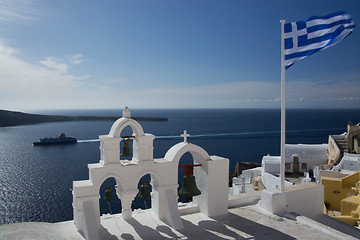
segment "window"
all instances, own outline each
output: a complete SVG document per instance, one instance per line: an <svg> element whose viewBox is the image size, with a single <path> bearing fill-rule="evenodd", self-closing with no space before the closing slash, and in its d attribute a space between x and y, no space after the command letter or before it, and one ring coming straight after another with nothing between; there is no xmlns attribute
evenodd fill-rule
<svg viewBox="0 0 360 240"><path fill-rule="evenodd" d="M307 169L307 163L301 163L301 169Z"/></svg>
<svg viewBox="0 0 360 240"><path fill-rule="evenodd" d="M285 168L286 170L290 170L291 168L291 163L285 163Z"/></svg>

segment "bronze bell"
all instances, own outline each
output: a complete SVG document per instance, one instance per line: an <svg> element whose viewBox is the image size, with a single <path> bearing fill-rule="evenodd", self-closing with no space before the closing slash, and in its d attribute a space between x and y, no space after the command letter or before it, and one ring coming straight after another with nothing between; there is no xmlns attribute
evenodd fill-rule
<svg viewBox="0 0 360 240"><path fill-rule="evenodd" d="M109 201L114 199L111 191L111 187L107 186L109 187L105 187L105 193L104 200Z"/></svg>
<svg viewBox="0 0 360 240"><path fill-rule="evenodd" d="M132 154L131 154L129 145L130 137L129 138L125 137L123 139L123 149L121 155L122 156L132 156Z"/></svg>
<svg viewBox="0 0 360 240"><path fill-rule="evenodd" d="M191 197L200 195L201 193L201 191L197 188L195 180L195 176L193 176L193 167L197 166L201 166L201 164L195 164L197 165L191 164L185 164L187 165L182 165L178 167L184 167L185 171L185 173L183 177L183 184L181 189L179 192L179 196L186 197L189 199L187 200L191 199Z"/></svg>
<svg viewBox="0 0 360 240"><path fill-rule="evenodd" d="M183 176L183 184L181 189L179 192L179 196L186 197L190 197L197 196L201 194L201 192L197 187L195 180L195 176Z"/></svg>
<svg viewBox="0 0 360 240"><path fill-rule="evenodd" d="M138 196L143 199L145 200L146 199L150 197L150 193L148 188L148 184L147 186L146 182L142 182L142 185L140 187L139 194Z"/></svg>

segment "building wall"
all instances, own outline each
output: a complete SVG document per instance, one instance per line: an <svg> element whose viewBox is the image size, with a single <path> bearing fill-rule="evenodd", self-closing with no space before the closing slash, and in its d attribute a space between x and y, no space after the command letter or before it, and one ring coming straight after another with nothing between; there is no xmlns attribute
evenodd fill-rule
<svg viewBox="0 0 360 240"><path fill-rule="evenodd" d="M285 191L281 191L277 189L267 189L262 191L261 196L260 206L265 210L270 212L274 214L281 215L287 212L294 212L298 214L303 215L309 218L315 218L323 214L323 209L324 199L323 190L324 186L314 183L307 183L301 184L294 185L290 187L286 187ZM306 196L306 201L304 201L304 196Z"/></svg>
<svg viewBox="0 0 360 240"><path fill-rule="evenodd" d="M336 163L339 159L340 161L341 153L339 147L337 145L335 140L333 136L329 135L328 146L327 159L328 157L328 164L334 165L332 164Z"/></svg>
<svg viewBox="0 0 360 240"><path fill-rule="evenodd" d="M323 214L324 197L323 192L323 186L319 184L313 183L307 183L305 184L301 184L295 185L291 187L286 188L286 210L289 212L295 212L310 218L314 218L319 215ZM307 196L304 200L303 196Z"/></svg>
<svg viewBox="0 0 360 240"><path fill-rule="evenodd" d="M344 170L351 171L355 172L360 170L360 155L358 154L354 154L344 153L344 155L339 164L333 167L332 170L333 171L339 171L339 172Z"/></svg>
<svg viewBox="0 0 360 240"><path fill-rule="evenodd" d="M252 178L259 176L261 176L262 170L261 166L256 168L244 170L242 172L242 177L243 175L245 179L245 183L250 183Z"/></svg>
<svg viewBox="0 0 360 240"><path fill-rule="evenodd" d="M354 151L358 154L360 154L360 151L359 140L360 139L356 138L354 140Z"/></svg>
<svg viewBox="0 0 360 240"><path fill-rule="evenodd" d="M360 178L360 172L356 172L356 173L350 175L342 178L328 177L323 177L321 178L321 182L324 186L324 201L326 206L328 210L333 210L340 211L341 209L341 200L345 198L350 196L355 195L355 191L352 189L359 180Z"/></svg>
<svg viewBox="0 0 360 240"><path fill-rule="evenodd" d="M360 132L360 126L349 123L348 126L348 153L359 153L359 147L358 143Z"/></svg>
<svg viewBox="0 0 360 240"><path fill-rule="evenodd" d="M316 178L320 184L320 182L321 178L323 177L327 177L340 178L338 179L348 176L348 174L344 174L337 171L324 170L320 170L316 171L314 169L314 175L317 171L318 172L318 176L317 174Z"/></svg>
<svg viewBox="0 0 360 240"><path fill-rule="evenodd" d="M272 174L278 174L280 171L280 162L271 162L267 161L269 162L264 162L263 165L264 172Z"/></svg>
<svg viewBox="0 0 360 240"><path fill-rule="evenodd" d="M321 184L325 185L324 186L324 199L325 205L328 210L331 210L340 211L341 206L340 204L342 199L346 198L348 194L351 191L345 190L347 189L342 189L342 184L341 179L330 177L322 177L321 180Z"/></svg>
<svg viewBox="0 0 360 240"><path fill-rule="evenodd" d="M303 173L313 169L314 166L322 165L327 164L328 160L327 155L328 144L286 144L285 168L286 172L295 173Z"/></svg>

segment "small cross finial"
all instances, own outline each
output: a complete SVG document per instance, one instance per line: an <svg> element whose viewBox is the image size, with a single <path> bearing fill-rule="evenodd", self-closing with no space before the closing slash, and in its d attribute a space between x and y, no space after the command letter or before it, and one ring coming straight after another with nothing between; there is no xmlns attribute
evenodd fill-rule
<svg viewBox="0 0 360 240"><path fill-rule="evenodd" d="M189 135L185 129L184 132L184 133L180 135L180 136L184 138L184 142L187 143L187 137L191 136L190 135L190 133Z"/></svg>
<svg viewBox="0 0 360 240"><path fill-rule="evenodd" d="M123 117L126 118L130 118L131 116L131 114L129 108L126 106L123 111Z"/></svg>

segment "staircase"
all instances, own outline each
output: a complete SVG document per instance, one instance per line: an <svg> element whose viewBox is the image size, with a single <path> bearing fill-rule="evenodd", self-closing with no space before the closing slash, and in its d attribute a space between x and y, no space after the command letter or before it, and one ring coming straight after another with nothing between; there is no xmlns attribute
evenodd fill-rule
<svg viewBox="0 0 360 240"><path fill-rule="evenodd" d="M341 160L344 154L344 152L347 152L347 140L346 136L340 135L342 137L336 138L334 138L335 141L340 150L340 156L339 161ZM337 164L336 162L335 165Z"/></svg>

